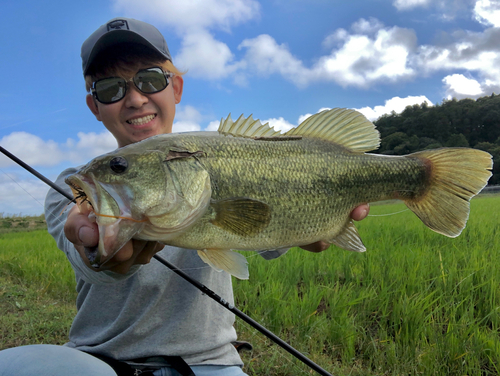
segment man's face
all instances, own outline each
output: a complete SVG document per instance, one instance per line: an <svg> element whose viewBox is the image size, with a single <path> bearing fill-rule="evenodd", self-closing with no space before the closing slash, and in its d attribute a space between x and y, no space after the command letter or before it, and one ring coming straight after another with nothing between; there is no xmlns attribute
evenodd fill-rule
<svg viewBox="0 0 500 376"><path fill-rule="evenodd" d="M170 78L170 84L162 91L152 94L145 94L138 90L133 83L129 82L125 97L119 101L111 104L103 104L95 100L90 93L87 96L87 105L99 121L102 121L105 126L113 135L116 138L119 148L134 143L155 135L171 133L175 114L175 105L180 102L182 96L183 86L183 81L182 77L177 75Z"/></svg>

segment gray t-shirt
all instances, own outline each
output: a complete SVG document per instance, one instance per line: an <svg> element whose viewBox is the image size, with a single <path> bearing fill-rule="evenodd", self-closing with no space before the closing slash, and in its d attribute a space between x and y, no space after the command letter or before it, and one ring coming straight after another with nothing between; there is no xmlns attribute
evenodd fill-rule
<svg viewBox="0 0 500 376"><path fill-rule="evenodd" d="M96 272L87 267L74 247L64 236L64 224L69 207L60 215L68 200L51 188L47 196L45 204L45 214L49 232L55 239L59 248L64 251L75 272L78 296L76 301L78 311L71 328L67 345L87 352L100 354L120 360L129 360L146 357L161 356L181 356L189 365L242 365L241 359L231 343L237 338L233 325L234 315L154 259L148 265L134 266L128 274L122 275L108 271ZM166 246L159 254L176 266L232 304L234 300L230 275L225 272L217 272L199 258L196 251ZM57 184L70 192L69 188L64 182L65 177L77 170L68 168L57 178Z"/></svg>

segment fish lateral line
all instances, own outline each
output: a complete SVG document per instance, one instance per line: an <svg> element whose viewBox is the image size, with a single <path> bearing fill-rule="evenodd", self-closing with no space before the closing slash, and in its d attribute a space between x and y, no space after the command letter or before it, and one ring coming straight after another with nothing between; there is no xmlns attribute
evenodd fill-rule
<svg viewBox="0 0 500 376"><path fill-rule="evenodd" d="M97 216L109 218L113 218L129 220L133 222L141 223L149 221L147 219L139 220L134 219L130 217L120 216L116 216L101 214L95 212L93 213Z"/></svg>

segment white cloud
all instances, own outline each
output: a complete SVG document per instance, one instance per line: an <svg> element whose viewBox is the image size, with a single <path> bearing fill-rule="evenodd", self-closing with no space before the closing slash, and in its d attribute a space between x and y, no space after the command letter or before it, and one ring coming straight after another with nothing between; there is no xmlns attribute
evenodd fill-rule
<svg viewBox="0 0 500 376"><path fill-rule="evenodd" d="M482 24L489 25L496 27L500 27L500 3L496 0L477 0L474 9L474 18Z"/></svg>
<svg viewBox="0 0 500 376"><path fill-rule="evenodd" d="M416 72L410 65L410 54L416 49L416 37L414 31L408 29L396 27L386 28L376 19L361 19L352 25L352 34L340 29L325 39L324 45L332 45L336 40L338 47L333 49L330 55L321 57L313 70L312 75L318 80L326 78L334 81L343 86L350 86L367 87L381 81L394 81L408 78L414 76Z"/></svg>
<svg viewBox="0 0 500 376"><path fill-rule="evenodd" d="M117 148L117 144L116 140L111 133L107 131L104 131L98 134L93 132L88 133L78 132L77 135L79 140L75 144L73 140L69 139L66 144L67 150L71 152L71 160L78 162L84 160L91 159L102 154L109 152Z"/></svg>
<svg viewBox="0 0 500 376"><path fill-rule="evenodd" d="M191 32L183 38L179 54L174 58L175 64L182 70L188 70L190 75L194 77L201 77L210 80L224 78L235 72L241 64L233 63L234 55L226 44L217 40L207 31Z"/></svg>
<svg viewBox="0 0 500 376"><path fill-rule="evenodd" d="M97 156L113 150L117 147L116 140L107 130L99 134L78 132L78 141L69 138L64 144L59 144L52 140L46 141L35 135L25 132L15 132L3 137L0 141L0 145L4 146L6 149L29 165L46 167L51 166L55 166L62 162L69 161L76 164L84 163ZM3 156L0 160L0 167L12 166L15 163Z"/></svg>
<svg viewBox="0 0 500 376"><path fill-rule="evenodd" d="M226 44L214 38L210 30L217 29L230 32L231 27L246 22L259 16L260 12L260 3L254 0L185 0L181 1L147 0L139 2L135 0L114 0L114 7L115 11L135 18L152 20L158 25L164 25L172 27L182 39L180 51L173 59L176 65L183 70L188 70L193 77L200 77L210 80L225 78L235 73L240 68L239 64L233 63L234 55ZM244 82L244 79L240 78L240 82Z"/></svg>
<svg viewBox="0 0 500 376"><path fill-rule="evenodd" d="M286 45L277 43L275 39L265 34L252 39L246 39L239 45L238 49L246 49L244 60L248 69L263 75L277 73L299 86L304 86L315 81L333 81L343 86L350 86L367 87L377 82L384 81L392 81L412 77L415 73L413 69L409 64L409 55L416 47L416 36L412 30L397 27L386 28L377 20L372 18L368 20L361 19L352 25L352 34L343 29L338 29L325 39L323 45L333 49L329 55L321 57L312 68L305 67L302 61L294 56Z"/></svg>
<svg viewBox="0 0 500 376"><path fill-rule="evenodd" d="M188 121L178 121L173 123L173 132L176 133L187 132L198 131L202 130L199 124L194 122Z"/></svg>
<svg viewBox="0 0 500 376"><path fill-rule="evenodd" d="M57 165L64 156L63 155L59 145L55 142L51 140L45 141L39 137L26 132L14 132L0 139L0 144L13 154L29 165L46 166L52 166ZM15 164L5 157L0 160L0 167L3 167Z"/></svg>
<svg viewBox="0 0 500 376"><path fill-rule="evenodd" d="M245 39L238 47L238 49L246 49L244 60L246 67L250 70L266 76L270 74L277 73L299 85L305 84L307 80L307 70L300 61L291 54L287 46L283 44L279 45L270 35L262 34L255 38L251 39Z"/></svg>
<svg viewBox="0 0 500 376"><path fill-rule="evenodd" d="M284 133L289 130L297 126L296 124L292 124L287 121L282 117L278 117L280 118L271 118L266 120L262 120L261 123L264 124L269 123L269 126L274 128L277 131L281 131L281 133Z"/></svg>
<svg viewBox="0 0 500 376"><path fill-rule="evenodd" d="M395 0L394 2L393 0L393 5L399 10L407 10L422 6L424 7L428 6L431 2L431 0Z"/></svg>
<svg viewBox="0 0 500 376"><path fill-rule="evenodd" d="M220 125L220 121L214 120L215 121L211 121L207 127L204 129L207 131L217 131Z"/></svg>
<svg viewBox="0 0 500 376"><path fill-rule="evenodd" d="M368 20L362 18L352 24L351 28L354 33L361 34L365 34L369 35L371 34L375 34L381 29L384 27L383 23L376 19L372 17Z"/></svg>
<svg viewBox="0 0 500 376"><path fill-rule="evenodd" d="M196 122L197 123L201 122L202 118L202 116L198 110L194 107L190 105L178 105L176 109L176 119L182 121Z"/></svg>
<svg viewBox="0 0 500 376"><path fill-rule="evenodd" d="M451 98L454 97L458 99L467 98L478 98L483 94L483 90L479 82L472 78L468 78L461 74L453 74L446 77L442 80L446 88L447 98Z"/></svg>
<svg viewBox="0 0 500 376"><path fill-rule="evenodd" d="M360 112L371 121L377 120L381 116L385 114L389 114L393 111L397 113L400 113L408 106L416 104L421 104L425 102L430 106L434 105L427 97L423 96L409 96L404 98L396 97L386 100L383 106L379 105L372 108L370 107L366 107L355 109Z"/></svg>
<svg viewBox="0 0 500 376"><path fill-rule="evenodd" d="M429 19L438 18L445 21L452 21L458 16L462 18L470 13L474 0L400 0L393 0L393 5L400 11L410 11L416 8L425 8L427 11Z"/></svg>
<svg viewBox="0 0 500 376"><path fill-rule="evenodd" d="M457 32L449 36L453 40L445 45L434 46L432 45L424 45L419 48L415 58L415 62L422 74L443 71L455 71L460 70L472 73L477 77L477 81L480 85L483 92L477 95L486 95L500 91L500 45L497 43L500 38L500 28L490 28L482 32L469 32L467 31Z"/></svg>
<svg viewBox="0 0 500 376"><path fill-rule="evenodd" d="M451 19L465 10L482 24L496 26L481 32L460 31L441 39L453 42L442 44L417 46L415 30L396 26L388 27L375 18L360 19L352 24L350 28L339 28L324 39L323 45L329 52L316 57L316 63L308 66L284 44L265 34L243 40L238 47L243 57L223 42L215 37L214 30L230 32L233 27L260 17L261 7L257 0L189 0L170 2L162 0L147 0L140 2L133 0L113 0L114 8L117 12L133 17L150 20L160 27L168 27L181 37L181 47L173 61L182 69L187 69L190 75L208 80L231 79L235 85L246 86L251 82L250 76L257 74L263 76L277 74L301 88L316 82L333 82L343 87L369 88L379 84L398 82L431 73L444 72L443 76L465 71L475 75L485 95L500 89L500 49L498 43L500 36L500 2L491 0L435 0L393 0L393 5L400 10L408 10L420 7L429 7L442 13L442 18Z"/></svg>
<svg viewBox="0 0 500 376"><path fill-rule="evenodd" d="M48 190L48 186L39 180L32 178L24 178L17 174L11 173L5 174L0 174L0 197L2 197L2 215L39 215L43 213L43 204Z"/></svg>
<svg viewBox="0 0 500 376"><path fill-rule="evenodd" d="M277 43L270 35L263 35L243 41L240 45L240 49L247 49L244 59L249 69L264 75L276 73L293 82L300 87L315 82L333 81L344 87L353 86L368 88L381 83L396 82L438 72L453 73L458 70L470 72L475 75L484 95L500 91L500 28L490 28L481 32L457 31L442 39L448 42L435 45L422 45L417 47L417 39L414 30L397 27L386 27L378 20L372 18L357 20L349 30L338 29L324 39L323 47L331 49L331 53L320 57L315 65L307 68L301 60L293 56L286 45ZM487 12L482 13L484 18L488 17L491 23L496 23L495 12L490 4ZM485 0L477 1L485 8Z"/></svg>
<svg viewBox="0 0 500 376"><path fill-rule="evenodd" d="M200 113L195 107L188 105L183 106L179 105L176 109L176 120L173 125L173 132L183 132L200 131L201 128L200 123L203 117Z"/></svg>
<svg viewBox="0 0 500 376"><path fill-rule="evenodd" d="M174 27L180 33L189 33L194 30L196 31L216 28L229 31L230 27L247 21L258 16L260 12L260 4L254 0L188 0L176 1L154 0L144 0L139 2L136 0L113 0L113 7L116 12L123 14L139 19L152 19L159 23Z"/></svg>

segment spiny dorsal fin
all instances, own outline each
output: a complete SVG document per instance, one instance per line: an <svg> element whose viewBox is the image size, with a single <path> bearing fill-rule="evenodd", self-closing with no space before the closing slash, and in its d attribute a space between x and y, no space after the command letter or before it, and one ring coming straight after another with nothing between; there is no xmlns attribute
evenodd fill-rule
<svg viewBox="0 0 500 376"><path fill-rule="evenodd" d="M380 143L380 136L374 125L362 114L354 110L348 109L334 108L334 109L323 111L308 118L297 127L285 133L285 135L302 135L300 136L319 138L333 142L358 152L365 152L379 148Z"/></svg>
<svg viewBox="0 0 500 376"><path fill-rule="evenodd" d="M237 137L253 138L260 137L267 137L280 136L282 132L274 130L268 123L263 125L259 120L254 120L251 115L246 119L242 114L235 123L233 121L230 113L226 119L222 119L219 127L218 132L224 135L231 135Z"/></svg>

